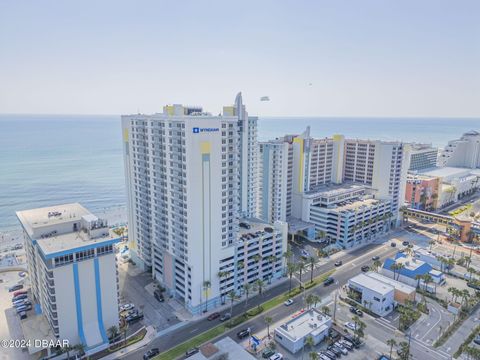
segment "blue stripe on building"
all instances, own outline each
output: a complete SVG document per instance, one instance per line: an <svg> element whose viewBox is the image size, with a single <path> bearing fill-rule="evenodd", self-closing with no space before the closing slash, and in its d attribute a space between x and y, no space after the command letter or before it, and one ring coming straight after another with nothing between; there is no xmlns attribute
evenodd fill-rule
<svg viewBox="0 0 480 360"><path fill-rule="evenodd" d="M86 346L86 343L83 326L83 321L81 303L81 297L79 279L78 269L78 265L77 263L73 263L72 270L73 268L74 285L76 304L77 326L78 333L82 343Z"/></svg>
<svg viewBox="0 0 480 360"><path fill-rule="evenodd" d="M98 258L94 258L95 278L96 291L97 311L97 316L99 327L100 332L104 343L108 343L108 338L104 327L103 318L102 305L101 290L100 275L99 266L99 262Z"/></svg>

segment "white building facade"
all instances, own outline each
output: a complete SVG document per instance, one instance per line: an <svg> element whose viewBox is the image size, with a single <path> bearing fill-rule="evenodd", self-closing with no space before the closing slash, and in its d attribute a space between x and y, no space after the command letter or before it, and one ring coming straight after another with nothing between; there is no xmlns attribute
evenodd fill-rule
<svg viewBox="0 0 480 360"><path fill-rule="evenodd" d="M409 170L412 171L427 169L432 168L437 166L438 150L430 145L426 144L412 144L411 148L410 157L410 165Z"/></svg>
<svg viewBox="0 0 480 360"><path fill-rule="evenodd" d="M236 289L235 272L230 271L229 278L221 279L217 274L233 261L246 263L250 260L246 252L241 259L236 250L237 244L244 242L240 238L240 218L254 216L257 211L257 163L256 118L249 118L239 93L233 106L224 107L224 115L214 116L203 112L201 108L177 105L165 106L162 114L121 116L124 139L124 155L127 183L129 218L129 233L133 241L131 248L134 260L146 270L151 270L153 277L166 287L171 294L183 302L189 311L196 313L207 311L223 301L222 293L227 289ZM276 239L283 236L284 226L277 224L272 233ZM232 288L223 286L220 281L233 282Z"/></svg>
<svg viewBox="0 0 480 360"><path fill-rule="evenodd" d="M82 343L86 350L108 346L109 340L106 332L108 328L119 324L118 307L118 276L114 246L120 239L115 234L111 234L106 221L95 217L78 203L16 212L23 229L33 300L36 312L45 316L56 337L60 339L68 339L71 345Z"/></svg>
<svg viewBox="0 0 480 360"><path fill-rule="evenodd" d="M439 159L439 166L460 167L464 167L473 169L476 168L480 168L480 133L472 130L462 135L460 139L450 141L444 149L440 152Z"/></svg>

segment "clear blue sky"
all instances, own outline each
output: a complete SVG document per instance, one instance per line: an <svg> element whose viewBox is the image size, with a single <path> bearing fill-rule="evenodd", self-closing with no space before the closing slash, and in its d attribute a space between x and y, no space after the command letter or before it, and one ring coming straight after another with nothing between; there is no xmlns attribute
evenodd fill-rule
<svg viewBox="0 0 480 360"><path fill-rule="evenodd" d="M219 112L222 105L232 103L237 91L242 91L250 113L262 115L355 116L480 116L480 0L400 0L260 1L141 1L99 0L37 1L1 0L0 5L0 113L106 113L111 114L160 111L165 103L197 104L214 113ZM262 95L269 95L271 102L259 102Z"/></svg>

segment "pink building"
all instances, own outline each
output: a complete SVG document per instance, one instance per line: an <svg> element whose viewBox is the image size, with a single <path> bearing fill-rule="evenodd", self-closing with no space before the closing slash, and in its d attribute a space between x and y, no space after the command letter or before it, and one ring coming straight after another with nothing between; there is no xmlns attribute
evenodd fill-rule
<svg viewBox="0 0 480 360"><path fill-rule="evenodd" d="M420 175L408 175L405 196L405 200L408 204L409 207L424 210L433 210L437 208L437 202L439 194L440 178Z"/></svg>

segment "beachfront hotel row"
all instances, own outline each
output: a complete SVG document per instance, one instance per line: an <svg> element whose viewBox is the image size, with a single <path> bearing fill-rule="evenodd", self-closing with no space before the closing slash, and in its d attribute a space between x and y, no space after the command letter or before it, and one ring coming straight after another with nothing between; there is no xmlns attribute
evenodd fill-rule
<svg viewBox="0 0 480 360"><path fill-rule="evenodd" d="M320 242L338 249L348 249L373 242L401 222L400 209L405 203L411 209L441 208L477 189L480 175L480 134L472 131L453 141L441 153L428 144L411 144L394 141L348 139L341 135L324 138L312 138L309 129L265 142L257 142L257 118L249 116L239 92L233 105L225 106L220 116L212 116L200 107L167 105L162 113L126 115L121 118L128 205L129 246L132 260L160 284L192 314L201 314L225 304L229 292L242 296L245 283L267 287L285 275L287 242L289 238ZM98 218L79 204L67 204L16 212L23 229L35 316L27 336L38 337L69 339L72 344L83 344L88 353L108 346L107 328L119 324L119 293L115 246L121 239L111 232L106 221Z"/></svg>
<svg viewBox="0 0 480 360"><path fill-rule="evenodd" d="M288 235L315 241L331 242L340 248L350 248L373 241L396 225L399 220L399 208L403 203L409 161L410 145L400 142L348 139L340 135L322 139L311 138L309 127L299 135L289 135L267 142L257 142L257 118L249 116L239 92L233 105L224 107L221 115L213 116L199 107L176 105L165 106L162 113L150 115L122 115L123 141L128 203L129 238L133 260L161 284L193 314L205 312L224 303L226 295L232 290L241 295L244 283L254 284L259 278L267 285L284 275L285 260L281 255L286 251Z"/></svg>

